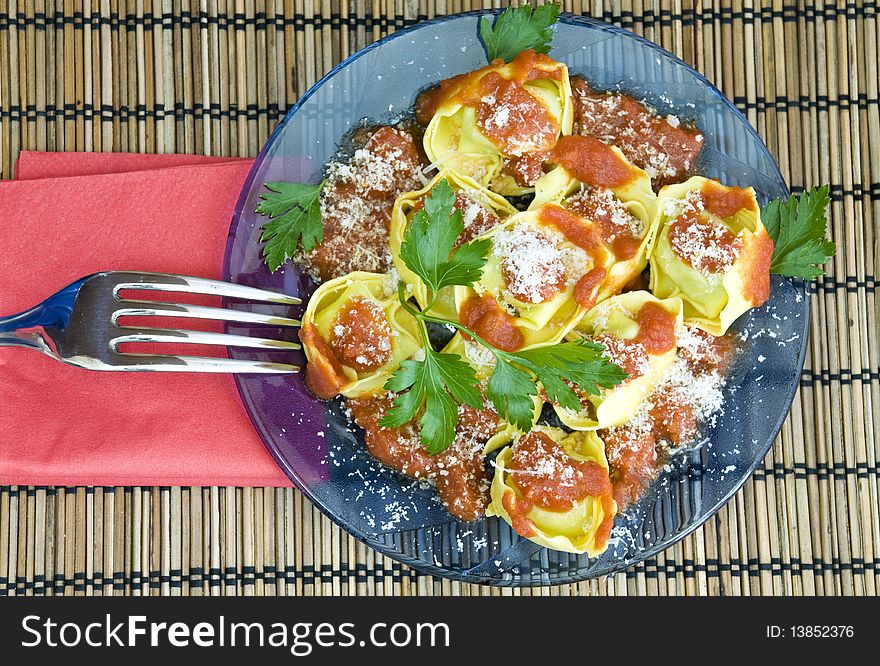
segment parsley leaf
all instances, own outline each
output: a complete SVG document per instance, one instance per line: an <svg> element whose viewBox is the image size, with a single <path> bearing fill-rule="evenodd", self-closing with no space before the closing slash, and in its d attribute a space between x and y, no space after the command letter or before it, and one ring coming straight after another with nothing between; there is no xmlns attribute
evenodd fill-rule
<svg viewBox="0 0 880 666"><path fill-rule="evenodd" d="M452 444L458 419L458 403L477 408L483 407L483 399L478 388L475 370L458 355L436 352L427 346L424 360L405 360L386 383L385 389L399 393L394 399L392 407L379 422L382 427L399 427L414 419L424 401L424 410L420 418L420 440L424 448L431 454L440 453Z"/></svg>
<svg viewBox="0 0 880 666"><path fill-rule="evenodd" d="M323 229L320 211L319 198L323 183L316 185L282 182L270 182L265 185L268 191L262 195L255 212L270 217L263 225L261 239L265 244L263 251L264 261L273 272L294 256L297 246L301 241L304 252L311 252L323 239Z"/></svg>
<svg viewBox="0 0 880 666"><path fill-rule="evenodd" d="M456 285L470 285L480 279L490 246L490 240L473 241L458 248L453 252L455 241L464 229L461 211L455 208L455 194L446 179L439 181L425 198L424 207L415 213L411 221L400 249L400 257L409 268L423 280L434 296L444 287Z"/></svg>
<svg viewBox="0 0 880 666"><path fill-rule="evenodd" d="M825 238L827 227L826 210L829 203L828 185L803 192L800 196L793 195L786 200L776 199L767 204L761 211L761 218L774 244L770 273L814 280L825 273L821 266L836 253L836 245Z"/></svg>
<svg viewBox="0 0 880 666"><path fill-rule="evenodd" d="M513 353L496 352L498 359L490 381L489 396L497 412L524 431L531 427L533 405L529 402L527 406L515 395L524 390L528 381L530 388L525 391L529 397L538 394L535 379L543 386L549 400L565 408L577 411L582 408L580 400L572 385L590 395L597 395L600 388L609 388L622 382L628 375L602 355L603 345L581 340L566 342L552 346L540 347ZM513 373L507 367L511 363L529 371L515 368ZM493 391L492 381L500 371L500 376Z"/></svg>
<svg viewBox="0 0 880 666"><path fill-rule="evenodd" d="M398 296L403 307L420 322L425 354L422 360L406 359L389 377L384 388L397 394L390 408L380 421L382 427L401 427L419 417L421 445L431 454L441 453L453 443L459 418L458 405L465 404L479 410L485 402L474 368L459 355L432 350L425 325L427 321L450 325L467 334L494 354L496 363L486 388L487 398L503 418L525 432L533 426L534 397L541 383L551 400L571 409L580 409L580 400L572 385L589 394L597 394L600 387L609 387L621 382L627 375L601 354L603 346L584 341L570 342L511 353L494 348L459 322L430 315L431 304L422 312L413 308L401 283L398 287ZM444 287L455 285L471 286L480 279L492 244L487 240L473 241L456 249L455 242L464 229L461 213L455 206L455 194L447 181L441 180L426 197L423 208L413 215L400 248L400 256L408 268L423 280L434 296Z"/></svg>
<svg viewBox="0 0 880 666"><path fill-rule="evenodd" d="M538 392L538 387L532 374L508 362L502 360L497 362L487 384L487 396L498 414L521 431L526 432L532 428L534 404L532 399Z"/></svg>
<svg viewBox="0 0 880 666"><path fill-rule="evenodd" d="M552 26L556 23L562 5L556 3L547 3L534 8L527 4L508 8L495 20L494 27L487 17L482 17L479 28L480 35L487 51L489 61L500 58L509 63L521 52L527 49L533 49L539 53L548 53L553 36Z"/></svg>

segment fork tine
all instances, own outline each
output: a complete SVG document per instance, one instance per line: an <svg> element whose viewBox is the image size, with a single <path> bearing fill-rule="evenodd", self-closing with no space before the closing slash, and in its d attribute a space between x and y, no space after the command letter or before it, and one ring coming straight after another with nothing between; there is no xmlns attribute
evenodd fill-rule
<svg viewBox="0 0 880 666"><path fill-rule="evenodd" d="M116 310L110 318L115 325L120 317L129 316L165 316L185 318L206 319L242 323L261 324L282 327L298 327L301 321L290 318L232 309L203 306L136 300L124 300L120 302L126 306Z"/></svg>
<svg viewBox="0 0 880 666"><path fill-rule="evenodd" d="M128 289L201 294L291 305L297 305L301 303L301 299L285 294L247 286L202 278L154 273L145 273L134 276L139 278L143 277L145 281L124 281L117 284L114 289L114 294L117 298L120 290Z"/></svg>
<svg viewBox="0 0 880 666"><path fill-rule="evenodd" d="M220 333L177 329L154 329L134 327L120 327L123 334L109 341L115 351L121 343L172 343L217 345L231 347L260 348L278 350L296 350L301 348L300 344L290 341Z"/></svg>
<svg viewBox="0 0 880 666"><path fill-rule="evenodd" d="M298 372L300 368L296 365L274 362L240 359L187 356L136 354L116 354L120 362L106 368L110 370L127 371L160 372L178 372L184 369L190 372L213 373L289 374Z"/></svg>

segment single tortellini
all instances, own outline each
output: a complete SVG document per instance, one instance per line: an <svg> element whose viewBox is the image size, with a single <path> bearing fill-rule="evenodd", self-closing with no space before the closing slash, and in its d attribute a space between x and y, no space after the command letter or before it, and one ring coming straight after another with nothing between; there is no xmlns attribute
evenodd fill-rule
<svg viewBox="0 0 880 666"><path fill-rule="evenodd" d="M474 368L477 379L484 388L494 370L495 360L493 353L479 343L473 340L466 340L460 333L456 333L442 351L459 355ZM511 441L520 432L515 426L505 422L502 428L486 443L482 454L486 455ZM537 393L533 398L534 406L532 424L536 423L541 413L543 402Z"/></svg>
<svg viewBox="0 0 880 666"><path fill-rule="evenodd" d="M751 308L762 305L769 298L769 271L773 250L773 242L762 223L753 188L728 187L702 177L693 177L683 183L664 187L659 194L659 228L650 259L651 271L650 289L660 298L679 296L684 303L684 323L696 326L715 336L723 335L737 318Z"/></svg>
<svg viewBox="0 0 880 666"><path fill-rule="evenodd" d="M395 284L387 275L363 272L354 272L322 284L311 297L302 320L300 337L308 362L306 369L306 385L319 397L327 399L339 394L351 398L359 397L381 391L390 374L405 360L422 351L421 337L418 323L400 304Z"/></svg>
<svg viewBox="0 0 880 666"><path fill-rule="evenodd" d="M557 165L537 181L534 199L529 209L537 209L549 202L554 202L590 221L597 231L598 241L610 251L614 260L602 285L597 300L600 301L619 292L643 271L647 264L651 244L655 236L657 220L657 199L653 192L649 175L643 170L631 164L620 150L589 136L569 136L561 138L548 159Z"/></svg>
<svg viewBox="0 0 880 666"><path fill-rule="evenodd" d="M430 118L424 136L424 147L429 160L439 167L453 169L470 177L499 194L512 196L532 192L535 179L541 175L544 156L555 144L560 135L572 133L573 109L567 66L527 49L508 64L498 60L487 66L442 82L440 86L425 93L427 102L419 104L423 111L428 106Z"/></svg>
<svg viewBox="0 0 880 666"><path fill-rule="evenodd" d="M430 193L438 183L445 180L456 194L456 207L461 211L464 230L457 240L458 245L468 242L477 236L490 230L502 220L516 213L516 209L504 198L482 187L470 178L449 170L443 170L421 190L402 194L397 198L391 215L389 242L394 265L401 278L410 288L415 299L423 309L429 304L429 293L425 284L406 265L400 257L400 250L410 221L415 212L423 206L424 197ZM447 287L441 291L431 313L444 318L456 318L453 288Z"/></svg>
<svg viewBox="0 0 880 666"><path fill-rule="evenodd" d="M472 287L455 286L455 300L459 321L495 347L507 351L559 342L593 303L611 258L607 249L589 243L586 251L580 233L592 234L585 221L552 203L539 210L518 213L480 237L492 241L482 276Z"/></svg>
<svg viewBox="0 0 880 666"><path fill-rule="evenodd" d="M486 515L500 516L519 534L538 544L558 551L595 556L606 550L617 509L603 443L595 432L580 432L568 433L558 428L537 426L500 452L495 461L495 473L490 490L492 501Z"/></svg>
<svg viewBox="0 0 880 666"><path fill-rule="evenodd" d="M600 390L599 395L581 395L583 408L577 412L553 405L557 415L566 426L578 430L604 429L624 424L634 416L642 402L652 391L675 360L677 351L677 338L682 326L682 301L675 297L662 300L645 291L634 291L615 296L599 304L584 316L569 336L572 340L584 338L605 345L605 354L628 374L628 378L614 388Z"/></svg>

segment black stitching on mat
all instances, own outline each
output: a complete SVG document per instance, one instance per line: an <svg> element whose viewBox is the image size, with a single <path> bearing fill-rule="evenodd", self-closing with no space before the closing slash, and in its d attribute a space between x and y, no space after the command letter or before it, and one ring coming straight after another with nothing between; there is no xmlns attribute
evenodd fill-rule
<svg viewBox="0 0 880 666"><path fill-rule="evenodd" d="M795 463L790 467L786 467L781 463L775 463L769 468L758 468L752 477L757 481L764 481L784 478L788 476L794 476L795 480L805 480L810 477L814 477L821 481L833 480L840 481L845 480L849 475L861 479L867 479L871 477L880 477L880 468L876 465L870 465L866 463L858 463L853 467L847 466L842 463L819 463L813 468L807 467L805 463Z"/></svg>
<svg viewBox="0 0 880 666"><path fill-rule="evenodd" d="M869 199L872 201L880 200L880 181L868 184L858 183L854 183L852 188L844 188L842 184L832 184L829 190L829 197L832 202L840 202L849 197L857 199ZM805 188L801 185L793 184L790 189L794 193L799 193L803 192Z"/></svg>
<svg viewBox="0 0 880 666"><path fill-rule="evenodd" d="M679 561L667 556L639 563L626 570L625 576L630 579L642 575L649 579L685 577L692 578L700 572L713 579L726 573L736 577L755 577L767 572L774 576L789 572L795 576L807 573L837 575L846 570L858 576L880 571L880 559L866 560L859 558L843 561L836 557L829 562L819 559L807 563L794 556L787 563L775 557L768 562L762 562L755 558L742 559L736 558L723 562L716 558L707 559L705 563L698 563L689 558ZM322 565L320 574L314 571L314 567L306 566L300 571L291 571L289 566L284 572L259 571L252 575L234 569L228 576L230 585L251 585L254 579L263 581L270 585L289 584L301 581L306 585L317 585L335 581L346 582L353 578L358 583L373 581L377 583L398 582L405 579L412 582L431 578L394 562L389 569L379 564L374 570L367 570L363 564L357 564L353 567L345 565L334 570ZM100 575L88 576L84 573L76 573L71 579L61 574L56 575L51 589L58 594L67 591L72 587L75 591L100 590L108 585L108 580ZM169 576L153 570L147 577L135 572L127 576L121 572L113 573L114 589L123 589L127 586L142 587L147 583L152 590L160 586L160 581L167 581ZM11 584L8 578L0 577L0 595L19 594L29 590L43 595L49 588L40 584L36 576L32 581L20 576ZM172 581L171 586L181 587L185 584L196 587L202 587L201 576L182 575L180 581ZM197 581L193 586L192 579Z"/></svg>
<svg viewBox="0 0 880 666"><path fill-rule="evenodd" d="M207 106L197 102L191 107L184 107L183 103L177 101L170 110L159 103L148 109L143 105L113 107L109 105L94 106L90 103L76 104L63 104L60 108L54 105L48 105L43 109L37 109L35 105L11 105L0 109L0 116L14 120L34 121L38 118L89 119L99 118L107 121L115 119L127 120L133 118L140 120L150 118L163 119L167 117L209 116L213 119L229 118L236 119L243 115L249 119L261 116L283 115L284 111L275 102L261 108L252 103L241 110L233 103L228 110L221 110L219 103L212 103ZM880 98L868 97L866 93L859 93L854 100L850 95L842 94L830 99L826 96L819 96L815 100L803 95L797 98L778 96L771 100L761 97L750 99L740 96L734 98L735 104L742 110L756 110L760 113L772 108L778 111L816 109L820 111L841 110L880 105Z"/></svg>
<svg viewBox="0 0 880 666"><path fill-rule="evenodd" d="M182 102L175 102L171 108L166 109L164 104L156 104L149 108L142 104L130 106L113 107L109 105L102 105L96 109L94 105L86 102L80 105L66 104L59 108L54 105L47 105L45 109L37 109L30 105L23 107L16 105L0 108L0 118L8 118L14 121L34 121L39 118L70 120L81 118L89 120L99 119L103 121L118 119L122 121L137 120L196 117L201 118L208 117L213 120L228 119L235 121L240 119L255 120L261 117L277 118L283 116L285 112L276 102L260 108L255 104L249 104L242 108L230 103L228 110L221 110L219 103L212 103L207 106L197 102L191 107L185 107Z"/></svg>
<svg viewBox="0 0 880 666"><path fill-rule="evenodd" d="M827 112L831 109L838 109L863 108L880 104L880 99L873 97L868 97L867 93L858 93L855 97L845 94L839 94L833 99L825 95L820 95L813 99L805 95L795 98L779 95L773 98L767 98L763 96L758 96L752 99L742 96L734 96L733 101L740 109L754 110L763 112L769 109L785 112L791 109L798 110L809 110L813 109L823 112Z"/></svg>
<svg viewBox="0 0 880 666"><path fill-rule="evenodd" d="M880 372L866 368L860 370L856 370L845 368L841 368L838 372L832 372L826 368L819 371L805 369L802 375L800 382L800 387L808 387L817 384L824 386L829 386L833 383L839 383L843 385L850 385L856 383L868 383L880 381Z"/></svg>
<svg viewBox="0 0 880 666"><path fill-rule="evenodd" d="M832 292L838 290L844 290L848 293L856 293L860 290L864 290L871 293L875 292L877 284L874 275L866 275L863 280L856 276L846 276L842 279L836 279L832 276L825 275L819 278L810 285L814 292L821 291Z"/></svg>
<svg viewBox="0 0 880 666"><path fill-rule="evenodd" d="M140 28L150 31L158 28L169 30L179 27L186 29L216 27L220 29L244 30L251 27L258 31L267 29L303 31L308 27L315 30L330 29L363 29L385 31L406 27L427 19L426 14L408 17L398 14L393 16L353 15L344 18L337 13L307 17L302 14L287 16L276 14L270 16L262 12L249 17L239 13L211 15L204 12L183 12L171 14L146 13L142 15L111 13L107 15L90 14L87 18L81 11L71 15L36 13L31 17L19 12L12 14L0 13L0 29L33 27L38 30L59 29L70 26L80 31L87 26L93 29L108 27L113 31L121 29L130 31ZM842 8L832 2L817 7L809 6L802 9L794 5L784 5L780 8L745 9L736 11L729 7L723 7L717 10L711 8L685 9L679 13L654 11L649 8L637 15L630 11L616 13L608 10L588 15L629 28L640 26L645 28L670 27L676 23L686 26L709 23L731 24L735 22L750 23L768 23L780 20L785 23L802 21L835 20L842 17L848 20L875 16L878 10L871 4L860 6L855 3L848 3Z"/></svg>

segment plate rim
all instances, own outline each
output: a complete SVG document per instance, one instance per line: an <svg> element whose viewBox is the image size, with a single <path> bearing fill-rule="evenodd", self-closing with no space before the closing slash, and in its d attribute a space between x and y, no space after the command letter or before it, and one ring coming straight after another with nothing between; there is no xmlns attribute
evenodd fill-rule
<svg viewBox="0 0 880 666"><path fill-rule="evenodd" d="M269 437L252 412L241 375L234 376L237 393L247 415L267 450L291 482L307 499L344 532L393 560L411 567L419 572L442 577L454 581L499 587L533 587L571 584L621 572L670 548L701 527L737 494L753 475L772 447L789 415L799 387L807 352L812 316L811 298L812 290L804 279L783 277L803 298L804 323L798 352L796 374L785 400L787 407L772 427L773 435L759 448L761 455L751 462L740 480L696 521L679 532L670 541L638 552L637 556L602 571L593 571L580 575L569 574L549 583L535 576L528 578L495 578L485 574L452 571L391 551L372 536L356 533L352 527L334 517L308 489L291 466L269 442ZM416 22L363 47L340 62L314 83L288 110L262 146L242 186L229 226L222 270L223 280L230 280L232 251L234 236L258 171L268 149L278 138L289 120L324 84L353 62L393 40L425 27L463 18L497 16L503 9L482 10L478 9ZM558 23L593 28L624 36L660 53L693 75L742 120L746 130L763 149L775 175L789 194L790 189L767 145L742 112L706 77L676 55L644 37L622 27L591 17L564 12L559 15Z"/></svg>

